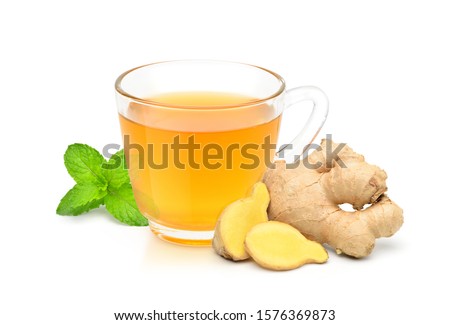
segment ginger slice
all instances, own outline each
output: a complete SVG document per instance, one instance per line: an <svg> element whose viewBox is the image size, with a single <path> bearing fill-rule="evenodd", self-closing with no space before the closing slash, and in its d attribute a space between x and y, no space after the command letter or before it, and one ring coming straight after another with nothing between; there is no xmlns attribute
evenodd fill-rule
<svg viewBox="0 0 450 325"><path fill-rule="evenodd" d="M225 258L237 261L249 258L244 246L245 237L250 229L257 224L268 221L267 213L267 209L270 199L268 191L264 183L259 182L254 185L251 196L234 202L225 208L220 217L217 223L213 240L213 247L217 253Z"/></svg>
<svg viewBox="0 0 450 325"><path fill-rule="evenodd" d="M305 264L312 263L325 263L328 259L328 253L321 244L306 239L296 228L284 223L275 221L270 221L264 223L256 224L248 233L245 240L245 246L246 250L256 263L265 268L273 270L289 270L297 268Z"/></svg>

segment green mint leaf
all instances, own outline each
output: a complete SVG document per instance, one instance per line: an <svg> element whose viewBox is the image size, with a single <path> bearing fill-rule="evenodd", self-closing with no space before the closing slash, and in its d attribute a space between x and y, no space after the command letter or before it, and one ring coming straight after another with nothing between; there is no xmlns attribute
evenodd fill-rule
<svg viewBox="0 0 450 325"><path fill-rule="evenodd" d="M57 213L61 215L78 215L105 204L108 211L117 219L126 224L134 226L148 226L148 221L138 210L131 186L128 171L125 166L125 159L123 150L120 150L107 161L103 157L96 149L84 144L73 144L68 147L64 156L64 162L69 173L77 183L62 199L57 209Z"/></svg>
<svg viewBox="0 0 450 325"><path fill-rule="evenodd" d="M148 226L148 221L139 211L135 199L133 195L132 188L130 184L124 184L118 189L113 191L109 191L108 195L104 199L107 211L108 211L118 220L123 223L133 226Z"/></svg>
<svg viewBox="0 0 450 325"><path fill-rule="evenodd" d="M68 172L77 183L88 183L95 184L106 189L107 182L102 173L102 169L101 167L105 160L99 152L90 146L83 144L72 144L67 149L64 156L64 162Z"/></svg>
<svg viewBox="0 0 450 325"><path fill-rule="evenodd" d="M102 172L108 183L108 190L112 191L120 189L121 186L125 184L129 184L130 182L128 171L126 168L124 151L122 149L113 155L109 160L109 161L102 164Z"/></svg>
<svg viewBox="0 0 450 325"><path fill-rule="evenodd" d="M72 189L68 191L66 195L61 199L60 203L57 208L57 214L61 215L65 215L76 216L98 207L105 202L103 199L107 194L106 189L102 189L93 184L76 184Z"/></svg>
<svg viewBox="0 0 450 325"><path fill-rule="evenodd" d="M71 210L65 213L59 213L60 215L73 216L77 216L83 214L99 207L104 204L104 199L102 198L103 199L94 200L90 202L85 205L79 207L71 208Z"/></svg>

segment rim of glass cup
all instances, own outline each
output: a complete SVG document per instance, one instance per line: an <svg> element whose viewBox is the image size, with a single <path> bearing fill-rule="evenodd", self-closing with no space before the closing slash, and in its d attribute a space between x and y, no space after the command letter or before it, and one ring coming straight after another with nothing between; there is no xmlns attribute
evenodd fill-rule
<svg viewBox="0 0 450 325"><path fill-rule="evenodd" d="M231 105L221 105L219 109L236 108L257 105L277 97L282 94L286 87L284 79L278 74L268 69L255 65L235 61L217 60L192 60L175 60L161 61L143 65L127 70L116 79L115 86L116 91L121 95L140 103L170 109L204 110L201 108L185 105L177 105L167 104L163 102L159 102L146 99L135 96L129 93L122 88L122 81L127 75L137 70L153 65L171 63L197 63L201 62L203 63L230 64L246 66L258 69L270 74L278 80L280 85L275 92L263 98Z"/></svg>

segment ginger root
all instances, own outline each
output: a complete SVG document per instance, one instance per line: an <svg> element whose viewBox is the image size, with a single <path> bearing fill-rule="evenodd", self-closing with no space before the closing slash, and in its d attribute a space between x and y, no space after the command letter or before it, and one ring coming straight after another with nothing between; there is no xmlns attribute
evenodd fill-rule
<svg viewBox="0 0 450 325"><path fill-rule="evenodd" d="M375 246L375 238L392 236L401 226L403 222L403 211L383 193L387 192L386 182L387 174L378 167L367 163L362 155L357 154L349 147L345 145L335 158L327 156L327 152L333 151L342 145L324 139L321 143L321 150L316 150L307 158L308 164L300 163L297 167L289 169L284 161L276 161L274 169L268 169L264 177L264 181L270 193L271 200L268 211L269 219L288 223L300 231L305 237L323 244L327 244L334 248L338 254L342 253L358 258L364 257L370 254ZM341 210L339 204L350 203L356 211L350 212ZM367 209L363 209L365 204L372 204Z"/></svg>
<svg viewBox="0 0 450 325"><path fill-rule="evenodd" d="M265 268L273 270L289 270L297 268L305 264L312 263L325 263L328 259L328 254L321 244L307 239L295 228L287 224L276 221L270 221L258 224L251 229L248 233L245 240L245 246L246 250L256 263Z"/></svg>
<svg viewBox="0 0 450 325"><path fill-rule="evenodd" d="M218 220L212 244L216 252L223 257L237 261L249 258L249 256L245 250L244 244L245 238L249 230L255 225L259 223L268 221L267 213L267 209L270 200L268 191L264 183L259 182L254 185L251 196L234 202L225 208Z"/></svg>

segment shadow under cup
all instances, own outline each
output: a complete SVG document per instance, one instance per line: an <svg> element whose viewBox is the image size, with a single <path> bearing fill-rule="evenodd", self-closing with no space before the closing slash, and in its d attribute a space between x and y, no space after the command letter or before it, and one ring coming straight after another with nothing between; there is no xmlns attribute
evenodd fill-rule
<svg viewBox="0 0 450 325"><path fill-rule="evenodd" d="M230 62L193 60L163 62L142 66L123 73L116 81L116 96L127 164L135 198L141 213L148 218L151 229L159 237L172 242L191 245L210 245L218 217L227 205L249 195L254 184L259 181L276 154L276 146L281 117L285 102L285 84L280 76L268 70L254 66Z"/></svg>

